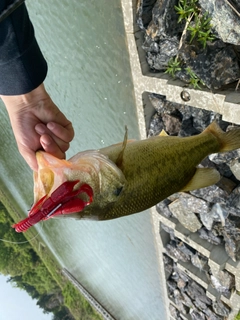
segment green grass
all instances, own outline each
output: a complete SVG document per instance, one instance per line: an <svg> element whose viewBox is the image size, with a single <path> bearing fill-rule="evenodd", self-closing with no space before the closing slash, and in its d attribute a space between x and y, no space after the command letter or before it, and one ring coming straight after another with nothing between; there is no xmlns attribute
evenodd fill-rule
<svg viewBox="0 0 240 320"><path fill-rule="evenodd" d="M238 314L234 319L235 320L240 320L240 311Z"/></svg>

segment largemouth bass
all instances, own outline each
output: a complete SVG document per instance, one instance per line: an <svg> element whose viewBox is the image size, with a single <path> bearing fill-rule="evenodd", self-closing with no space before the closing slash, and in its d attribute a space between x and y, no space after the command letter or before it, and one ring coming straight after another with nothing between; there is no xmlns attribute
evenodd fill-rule
<svg viewBox="0 0 240 320"><path fill-rule="evenodd" d="M36 155L39 167L38 172L34 174L34 203L45 203L41 199L47 199L51 197L54 191L67 181L79 181L74 187L74 191L84 184L92 187L93 199L91 203L83 208L78 212L70 211L68 215L79 219L86 219L105 220L118 218L146 210L172 194L181 191L188 191L212 185L220 179L220 174L214 168L197 168L198 164L211 153L224 152L240 148L240 129L235 129L224 133L217 124L213 121L201 134L189 137L161 136L152 137L148 139L139 141L128 140L125 133L124 142L97 150L92 150L81 152L68 160L60 160L42 151L38 151ZM79 194L79 198L85 199L87 194Z"/></svg>

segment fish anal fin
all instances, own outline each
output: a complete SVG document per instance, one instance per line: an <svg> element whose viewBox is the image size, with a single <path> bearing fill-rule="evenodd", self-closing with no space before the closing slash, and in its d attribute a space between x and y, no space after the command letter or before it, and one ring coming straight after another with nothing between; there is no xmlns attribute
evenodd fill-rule
<svg viewBox="0 0 240 320"><path fill-rule="evenodd" d="M220 180L220 175L218 171L216 169L212 168L197 168L195 174L185 187L180 190L181 191L190 191L202 188L207 187L216 183Z"/></svg>

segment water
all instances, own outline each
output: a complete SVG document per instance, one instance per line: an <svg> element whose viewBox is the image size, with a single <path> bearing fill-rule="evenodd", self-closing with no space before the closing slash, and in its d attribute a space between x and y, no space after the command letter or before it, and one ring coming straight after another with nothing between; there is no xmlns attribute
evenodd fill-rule
<svg viewBox="0 0 240 320"><path fill-rule="evenodd" d="M128 54L126 47L120 0L110 1L104 0L60 1L52 3L46 0L33 0L27 3L39 43L49 64L49 70L46 86L52 98L73 123L76 135L67 156L69 157L84 149L98 148L122 141L126 124L129 129L129 138L138 138L139 134L133 92ZM131 320L147 320L166 319L161 278L155 248L150 212L146 212L112 221L100 222L65 220L58 219L46 221L41 232L49 247L62 266L69 270L116 319ZM1 155L0 174L1 188L8 194L18 210L26 212L32 201L32 179L30 170L18 154L10 128L7 124L6 112L1 108L0 131Z"/></svg>

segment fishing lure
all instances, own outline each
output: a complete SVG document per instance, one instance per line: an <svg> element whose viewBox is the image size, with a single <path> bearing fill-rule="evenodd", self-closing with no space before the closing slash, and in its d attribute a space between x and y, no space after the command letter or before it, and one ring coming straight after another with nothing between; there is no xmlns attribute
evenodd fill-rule
<svg viewBox="0 0 240 320"><path fill-rule="evenodd" d="M68 214L79 211L81 211L88 205L92 202L93 198L93 191L91 187L86 183L80 186L80 188L76 190L73 190L75 185L81 181L79 179L74 181L67 181L62 184L52 193L50 197L44 196L32 207L27 218L17 223L12 226L16 232L23 232L27 231L30 227L34 225L40 221L48 219L59 215ZM86 193L89 199L85 201L78 197L82 193Z"/></svg>

